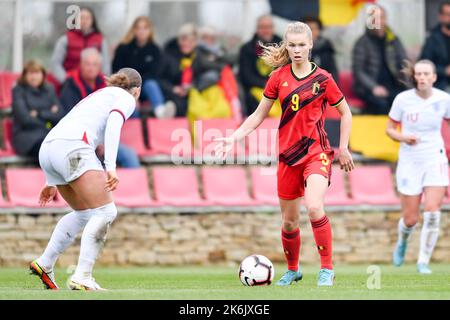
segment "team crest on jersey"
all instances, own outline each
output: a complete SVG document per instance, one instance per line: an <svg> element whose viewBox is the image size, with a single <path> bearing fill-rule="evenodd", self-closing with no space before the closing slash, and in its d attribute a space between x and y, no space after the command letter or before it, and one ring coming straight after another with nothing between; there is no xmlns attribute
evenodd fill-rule
<svg viewBox="0 0 450 320"><path fill-rule="evenodd" d="M317 95L320 89L320 86L319 81L318 83L317 81L313 83L312 89L312 93L313 95Z"/></svg>

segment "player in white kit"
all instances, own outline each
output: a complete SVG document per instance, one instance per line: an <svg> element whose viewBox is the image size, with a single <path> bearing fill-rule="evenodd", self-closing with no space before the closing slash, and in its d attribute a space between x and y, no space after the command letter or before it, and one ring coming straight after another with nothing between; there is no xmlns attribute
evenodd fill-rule
<svg viewBox="0 0 450 320"><path fill-rule="evenodd" d="M448 160L446 155L444 141L441 134L441 127L443 119L450 120L450 95L445 92L432 87L437 78L435 65L430 60L420 60L409 69L415 88L400 93L395 99L389 114L390 120L387 127L387 133L393 140L401 142L396 174L397 189L401 195L402 217L398 224L398 240L393 255L393 264L400 267L403 263L408 241L418 221L422 196L424 196L424 205L423 222L420 240L420 250L417 265L418 272L424 274L432 273L429 267L430 259L438 238L441 213L440 209L449 182L448 167ZM396 129L401 124L401 133Z"/></svg>
<svg viewBox="0 0 450 320"><path fill-rule="evenodd" d="M107 79L108 87L98 90L82 100L50 131L41 146L39 157L40 165L45 173L47 184L42 190L39 197L39 203L43 206L54 198L57 190L73 210L60 219L43 254L30 264L30 270L40 277L47 289L58 289L54 276L53 268L58 257L74 240L76 236L83 228L78 265L68 284L71 290L102 290L92 276L93 266L105 240L107 231L117 214L111 191L115 189L119 181L116 172L116 159L122 125L133 113L137 100L140 95L142 79L138 72L131 68L123 68ZM97 157L95 151L98 145L104 145L104 169Z"/></svg>

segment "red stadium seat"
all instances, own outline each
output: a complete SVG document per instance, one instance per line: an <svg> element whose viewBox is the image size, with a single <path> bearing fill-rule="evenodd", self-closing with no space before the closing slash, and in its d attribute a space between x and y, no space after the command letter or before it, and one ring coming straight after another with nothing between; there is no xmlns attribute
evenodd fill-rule
<svg viewBox="0 0 450 320"><path fill-rule="evenodd" d="M278 153L278 129L280 118L266 118L257 129L252 132L247 138L246 143L249 156L254 156L258 155L266 157L277 157Z"/></svg>
<svg viewBox="0 0 450 320"><path fill-rule="evenodd" d="M251 168L252 186L252 191L254 199L260 204L273 205L275 206L279 204L277 193L277 169L275 166L271 167L265 167L261 166Z"/></svg>
<svg viewBox="0 0 450 320"><path fill-rule="evenodd" d="M201 198L199 192L199 188L195 168L193 167L157 167L153 168L154 187L155 197L161 204L177 206L201 206L210 204L209 202Z"/></svg>
<svg viewBox="0 0 450 320"><path fill-rule="evenodd" d="M0 157L13 156L17 155L16 154L12 146L12 120L10 119L5 119L2 121L3 137L3 147L0 151Z"/></svg>
<svg viewBox="0 0 450 320"><path fill-rule="evenodd" d="M203 120L196 121L195 126L195 151L200 153L205 157L214 157L214 148L216 144L213 140L214 138L218 138L230 136L237 128L238 124L235 120L231 119L209 119ZM245 156L245 146L241 143L237 143L229 153L230 156Z"/></svg>
<svg viewBox="0 0 450 320"><path fill-rule="evenodd" d="M187 119L185 118L163 119L158 119L151 118L147 119L148 137L149 144L152 154L165 155L172 155L172 151L174 156L185 158L190 158L192 154L192 140Z"/></svg>
<svg viewBox="0 0 450 320"><path fill-rule="evenodd" d="M146 148L144 141L143 135L142 124L140 119L128 119L124 124L121 133L121 143L134 149L139 157L147 156L147 155L151 154L150 150Z"/></svg>
<svg viewBox="0 0 450 320"><path fill-rule="evenodd" d="M342 205L350 205L355 204L353 200L349 198L345 187L344 174L342 170L337 166L333 166L332 170L331 183L329 187L325 196L325 205L333 205L337 206Z"/></svg>
<svg viewBox="0 0 450 320"><path fill-rule="evenodd" d="M442 126L442 130L441 130L444 141L446 148L446 153L448 158L450 158L450 127L447 122L447 121L444 120Z"/></svg>
<svg viewBox="0 0 450 320"><path fill-rule="evenodd" d="M144 168L128 169L121 168L123 169L117 169L117 174L120 180L117 189L113 193L115 202L118 206L131 207L145 207L158 205L158 203L150 198L149 183L147 175L147 172Z"/></svg>
<svg viewBox="0 0 450 320"><path fill-rule="evenodd" d="M33 168L23 168L21 169L11 168L5 170L6 183L8 196L11 202L18 206L22 206L26 207L35 208L39 207L38 201L41 188L45 185L45 177L42 170ZM46 207L53 208L59 208L68 206L63 202L58 195L55 200L46 205Z"/></svg>
<svg viewBox="0 0 450 320"><path fill-rule="evenodd" d="M358 204L379 205L383 205L400 204L399 200L394 191L394 184L393 186L391 171L389 167L380 165L381 166L365 166L357 167L349 173L351 191L353 200Z"/></svg>
<svg viewBox="0 0 450 320"><path fill-rule="evenodd" d="M355 95L352 88L353 82L353 75L351 71L343 71L339 73L339 86L349 105L351 107L359 109L363 109L365 106L364 102Z"/></svg>
<svg viewBox="0 0 450 320"><path fill-rule="evenodd" d="M11 72L0 72L0 109L6 109L11 107L12 103L12 90L20 74L15 73Z"/></svg>
<svg viewBox="0 0 450 320"><path fill-rule="evenodd" d="M206 199L217 205L238 206L243 206L257 204L259 204L251 199L248 193L246 175L244 169L234 166L229 167L203 167L202 172L203 190Z"/></svg>

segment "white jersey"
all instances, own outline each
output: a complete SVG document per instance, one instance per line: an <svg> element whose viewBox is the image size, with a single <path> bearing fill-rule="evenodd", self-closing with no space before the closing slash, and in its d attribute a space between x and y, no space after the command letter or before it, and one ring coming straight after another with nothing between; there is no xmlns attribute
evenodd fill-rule
<svg viewBox="0 0 450 320"><path fill-rule="evenodd" d="M44 141L46 142L58 139L73 140L83 140L95 148L99 145L104 143L105 132L107 121L111 112L116 111L122 115L124 121L129 118L134 111L136 104L134 97L124 89L117 87L106 87L92 93L82 100L49 132Z"/></svg>
<svg viewBox="0 0 450 320"><path fill-rule="evenodd" d="M445 147L441 132L442 119L450 119L450 95L440 89L432 88L432 94L429 98L425 99L418 96L415 89L410 89L399 94L395 99L389 114L390 118L395 121L401 123L401 130L403 135L413 135L419 138L417 145L409 145L405 143L400 144L399 161L406 160L425 160L442 155L445 156Z"/></svg>

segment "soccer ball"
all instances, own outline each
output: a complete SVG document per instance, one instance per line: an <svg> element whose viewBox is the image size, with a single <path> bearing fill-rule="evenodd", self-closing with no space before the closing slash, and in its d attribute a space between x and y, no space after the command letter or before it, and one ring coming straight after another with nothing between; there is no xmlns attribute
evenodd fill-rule
<svg viewBox="0 0 450 320"><path fill-rule="evenodd" d="M241 263L239 270L239 277L242 283L246 286L251 286L270 285L273 280L275 271L272 263L269 259L264 256L260 255L252 255L245 258Z"/></svg>

